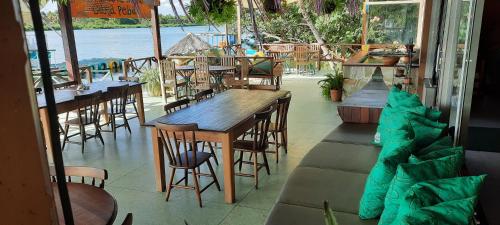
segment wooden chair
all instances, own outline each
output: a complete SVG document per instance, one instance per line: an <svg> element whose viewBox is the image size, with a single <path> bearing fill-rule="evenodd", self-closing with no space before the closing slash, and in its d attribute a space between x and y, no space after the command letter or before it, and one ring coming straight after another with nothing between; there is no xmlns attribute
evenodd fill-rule
<svg viewBox="0 0 500 225"><path fill-rule="evenodd" d="M209 89L197 93L196 95L195 93L195 100L196 102L200 102L207 99L211 98L214 96L214 92L213 89ZM215 152L214 148L211 142L207 142L203 141L202 144L202 150L201 150L203 153L205 146L205 144L208 144L210 151L214 159L215 163L217 166L219 165L217 156ZM216 142L215 145L217 148Z"/></svg>
<svg viewBox="0 0 500 225"><path fill-rule="evenodd" d="M126 217L122 223L122 225L132 225L133 223L133 215L132 213L128 213Z"/></svg>
<svg viewBox="0 0 500 225"><path fill-rule="evenodd" d="M131 134L131 130L126 115L126 108L128 97L128 83L127 85L117 86L107 88L107 92L108 92L110 97L109 102L109 107L107 112L110 117L111 128L111 132L113 132L114 139L116 139L116 129L121 127L125 127ZM116 124L117 118L123 118L123 124ZM100 114L104 114L102 110ZM107 123L103 125L110 125ZM102 131L107 131L106 129Z"/></svg>
<svg viewBox="0 0 500 225"><path fill-rule="evenodd" d="M197 91L211 89L213 85L212 83L210 74L209 69L208 58L205 56L196 56L195 61L195 87L194 87Z"/></svg>
<svg viewBox="0 0 500 225"><path fill-rule="evenodd" d="M176 102L169 103L164 106L164 111L167 113L165 114L169 114L181 109L188 107L190 102L189 99L181 99L183 100L174 101Z"/></svg>
<svg viewBox="0 0 500 225"><path fill-rule="evenodd" d="M72 119L67 118L65 122L64 135L62 148L63 150L67 142L77 143L81 144L81 150L83 154L86 140L97 137L98 137L103 145L104 143L99 127L99 121L98 117L99 113L99 105L101 101L101 97L102 91L89 94L75 96L76 103L78 110L76 110L77 117ZM69 127L71 126L76 126L79 128L79 132L68 136ZM95 127L95 133L92 135L87 134L85 128L90 125ZM77 142L69 141L69 138L76 136L76 135L80 135L81 139L81 142Z"/></svg>
<svg viewBox="0 0 500 225"><path fill-rule="evenodd" d="M90 184L85 181L91 180L90 185L95 186L100 188L104 188L105 182L108 178L108 174L107 170L98 168L78 166L65 166L64 169L66 177L66 182L72 182L72 177L81 177L80 182L83 184ZM57 182L55 169L54 165L49 167L49 172L52 182ZM101 181L96 185L96 181Z"/></svg>
<svg viewBox="0 0 500 225"><path fill-rule="evenodd" d="M299 46L295 46L295 49L293 53L294 57L294 61L296 66L297 73L301 73L301 67L305 69L310 66L311 63L310 58L309 47L305 45L297 45Z"/></svg>
<svg viewBox="0 0 500 225"><path fill-rule="evenodd" d="M276 115L273 122L271 123L269 128L269 132L273 138L274 142L268 142L275 145L275 151L267 151L272 153L276 153L276 164L279 160L279 147L283 146L286 154L287 152L288 143L287 130L287 116L289 107L291 100L291 94L286 95L288 96L278 99L277 104Z"/></svg>
<svg viewBox="0 0 500 225"><path fill-rule="evenodd" d="M264 85L258 84L260 85L254 84L250 84L252 85L248 85L248 89L253 90L263 90L276 91L280 89L275 85Z"/></svg>
<svg viewBox="0 0 500 225"><path fill-rule="evenodd" d="M270 175L270 171L266 154L266 151L268 147L268 136L269 128L271 121L271 116L275 108L275 105L269 109L265 111L261 112L255 114L254 119L253 135L252 136L253 140L238 140L234 141L233 146L234 150L240 152L240 156L238 160L234 163L239 165L239 169L240 173L235 173L235 175L241 176L254 177L255 183L255 188L258 189L258 173L261 168L265 167L268 175ZM253 164L253 174L247 174L241 173L242 163L249 164ZM243 160L243 152L250 152L253 157L253 162ZM264 164L258 163L258 154L262 154L264 162Z"/></svg>
<svg viewBox="0 0 500 225"><path fill-rule="evenodd" d="M198 151L195 133L198 129L197 124L173 125L158 123L155 125L158 130L161 139L165 148L171 170L169 182L167 186L166 200L168 202L172 188L194 189L199 202L199 206L202 207L201 193L214 183L220 192L221 189L209 159L212 155L208 153ZM199 182L198 180L200 176L205 176L212 177L213 181L203 188L200 188ZM184 177L176 182L174 182L175 173L177 169L184 170ZM205 163L206 163L211 174L203 174L196 170ZM188 176L190 170L193 176L194 186L188 186ZM178 185L183 181L184 181L184 185Z"/></svg>
<svg viewBox="0 0 500 225"><path fill-rule="evenodd" d="M175 67L175 63L173 60L169 60L165 59L160 61L160 65L159 66L161 82L162 95L165 99L167 98L166 93L170 94L174 96L176 101L181 98L187 97L188 93L188 83L184 81L180 81L177 79L177 75ZM179 93L184 92L183 95Z"/></svg>
<svg viewBox="0 0 500 225"><path fill-rule="evenodd" d="M133 116L127 117L128 120L135 118L138 118L138 112L136 100L136 93L130 93L129 91L126 104L127 106L131 105L132 106L134 111L132 112L127 111L127 113L131 113L135 115ZM120 81L139 82L140 82L138 77L129 77L125 78L120 76L119 79Z"/></svg>
<svg viewBox="0 0 500 225"><path fill-rule="evenodd" d="M319 43L314 43L309 45L310 56L310 60L314 62L316 64L315 67L316 68L319 70L321 65L321 56L322 58L321 51L321 45L317 44Z"/></svg>

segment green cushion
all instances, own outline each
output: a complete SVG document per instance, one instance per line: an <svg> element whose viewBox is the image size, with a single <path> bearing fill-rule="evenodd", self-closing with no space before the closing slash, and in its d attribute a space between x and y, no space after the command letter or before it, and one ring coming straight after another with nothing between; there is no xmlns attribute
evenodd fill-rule
<svg viewBox="0 0 500 225"><path fill-rule="evenodd" d="M400 219L398 221L394 221L393 225L469 225L474 211L474 207L477 201L477 196L469 198L445 202L430 206L420 208L404 216Z"/></svg>
<svg viewBox="0 0 500 225"><path fill-rule="evenodd" d="M266 61L255 62L253 68L250 70L249 75L270 75L273 68L273 66L270 60L264 60Z"/></svg>
<svg viewBox="0 0 500 225"><path fill-rule="evenodd" d="M437 123L436 121L440 118L442 112L425 107L421 102L418 96L401 90L395 87L394 87L389 91L387 106L382 110L379 122L379 126L373 142L372 143L376 145L383 145L384 139L384 130L392 128L387 126L387 123L393 120L395 116L407 113L412 113L407 118L411 120L416 120L415 124L419 127L420 123L433 128L428 128L432 134L439 132L439 129L446 127L446 124ZM433 139L423 137L421 142L418 136L426 134L425 129L418 129L424 132L417 132L417 146L423 146L432 143Z"/></svg>
<svg viewBox="0 0 500 225"><path fill-rule="evenodd" d="M402 224L405 218L422 217L416 213L421 208L436 205L445 202L453 201L475 197L477 196L484 181L485 175L480 176L460 177L421 182L414 185L407 191L401 202L399 210L396 219L392 224ZM448 218L460 218L453 220L454 224L459 221L468 221L468 218L473 214L463 214L463 212L459 210L453 210L449 213L453 215ZM461 204L466 202L454 202Z"/></svg>
<svg viewBox="0 0 500 225"><path fill-rule="evenodd" d="M398 166L396 174L390 184L384 203L384 210L380 219L379 224L389 224L396 218L399 208L399 203L408 189L415 184L422 181L446 178L450 178L456 176L463 164L464 160L463 154L456 154L437 159L425 161L413 164L411 163L403 163Z"/></svg>
<svg viewBox="0 0 500 225"><path fill-rule="evenodd" d="M380 216L384 208L384 199L389 187L389 185L395 175L398 164L407 162L409 156L415 147L413 139L409 135L406 139L392 139L386 142L382 149L378 159L371 171L367 179L364 192L360 202L359 215L361 219L373 219Z"/></svg>
<svg viewBox="0 0 500 225"><path fill-rule="evenodd" d="M415 152L413 153L417 156L425 155L436 150L439 150L449 148L453 146L453 141L451 137L452 136L444 136L434 142L426 147L423 148L418 150Z"/></svg>
<svg viewBox="0 0 500 225"><path fill-rule="evenodd" d="M436 150L423 155L417 156L413 155L412 154L408 160L409 163L417 163L422 161L436 159L447 156L457 154L462 154L463 156L464 152L463 147L459 146L460 147L455 147L443 149L438 149Z"/></svg>

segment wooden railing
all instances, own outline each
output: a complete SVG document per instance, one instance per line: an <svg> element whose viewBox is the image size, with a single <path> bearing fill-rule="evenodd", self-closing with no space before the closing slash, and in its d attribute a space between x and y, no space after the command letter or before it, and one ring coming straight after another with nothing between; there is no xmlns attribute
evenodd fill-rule
<svg viewBox="0 0 500 225"><path fill-rule="evenodd" d="M155 68L157 65L157 61L155 57L147 57L143 58L140 58L136 59L130 58L123 61L123 76L126 78L130 76L136 76L139 74L143 73L146 69Z"/></svg>
<svg viewBox="0 0 500 225"><path fill-rule="evenodd" d="M331 44L326 46L331 50L326 55L322 53L324 52L319 48L318 44L312 43L314 44L300 43L281 43L277 44L263 44L264 50L272 52L275 51L289 53L282 55L286 58L293 58L293 49L298 45L302 46L307 45L311 46L311 50L312 49L318 48L321 54L320 61L339 61L343 62L347 60L347 59L361 50L361 44Z"/></svg>

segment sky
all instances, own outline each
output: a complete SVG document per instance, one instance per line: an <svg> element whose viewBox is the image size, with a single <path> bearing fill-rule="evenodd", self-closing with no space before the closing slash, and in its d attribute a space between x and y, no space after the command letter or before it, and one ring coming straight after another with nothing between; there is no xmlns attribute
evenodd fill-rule
<svg viewBox="0 0 500 225"><path fill-rule="evenodd" d="M168 1L169 0L160 0L159 13L159 14L164 15L168 15L166 14L173 15L173 12ZM57 10L57 5L55 2L51 1L50 0L44 8L42 8L43 13L44 12L48 12L55 11ZM174 0L174 5L176 5L177 10L180 15L184 14L178 2ZM184 3L187 3L189 1L184 1Z"/></svg>

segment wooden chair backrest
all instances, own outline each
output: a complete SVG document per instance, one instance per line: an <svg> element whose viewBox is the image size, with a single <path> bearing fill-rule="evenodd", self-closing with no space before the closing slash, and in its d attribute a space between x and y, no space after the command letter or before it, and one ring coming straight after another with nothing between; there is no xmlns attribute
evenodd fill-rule
<svg viewBox="0 0 500 225"><path fill-rule="evenodd" d="M268 143L268 134L269 128L271 121L271 116L275 109L275 106L272 106L271 108L265 111L257 113L254 116L254 126L253 145L253 149L256 150L260 150L265 151L263 150L267 149Z"/></svg>
<svg viewBox="0 0 500 225"><path fill-rule="evenodd" d="M277 113L275 119L276 128L281 131L286 128L287 124L287 116L289 107L291 100L292 95L290 94L288 94L288 95L282 98L278 99L277 103L277 107L276 109Z"/></svg>
<svg viewBox="0 0 500 225"><path fill-rule="evenodd" d="M233 56L229 56L225 55L227 56L221 56L220 59L220 65L223 66L235 66L235 57Z"/></svg>
<svg viewBox="0 0 500 225"><path fill-rule="evenodd" d="M214 96L214 92L213 89L209 89L207 90L201 91L195 94L195 98L196 102L199 102L206 99L212 98Z"/></svg>
<svg viewBox="0 0 500 225"><path fill-rule="evenodd" d="M169 60L165 59L160 61L159 71L161 76L162 82L164 83L167 81L172 81L176 80L176 74L175 63L173 60Z"/></svg>
<svg viewBox="0 0 500 225"><path fill-rule="evenodd" d="M309 59L309 47L305 45L297 45L299 46L295 46L294 55L294 60L297 62L301 62L308 61Z"/></svg>
<svg viewBox="0 0 500 225"><path fill-rule="evenodd" d="M196 140L195 133L198 129L198 124L173 125L158 123L155 125L158 130L160 136L166 151L169 162L171 166L183 168L194 168L198 163L196 158L197 150L197 144ZM189 159L187 152L192 151L192 160Z"/></svg>
<svg viewBox="0 0 500 225"><path fill-rule="evenodd" d="M208 59L206 56L196 56L195 61L195 82L197 86L203 85L205 86L209 86L211 82L210 77Z"/></svg>
<svg viewBox="0 0 500 225"><path fill-rule="evenodd" d="M75 98L76 104L78 109L77 111L77 115L81 124L89 124L97 122L99 113L99 105L101 101L101 98L102 92L100 91L92 93L81 95L76 95Z"/></svg>
<svg viewBox="0 0 500 225"><path fill-rule="evenodd" d="M110 96L109 103L110 101L110 110L113 114L117 114L125 112L126 104L127 104L128 92L128 88L129 88L128 84L126 85L110 87L107 88L108 95Z"/></svg>
<svg viewBox="0 0 500 225"><path fill-rule="evenodd" d="M189 99L183 99L170 103L166 104L164 107L164 111L168 114L172 113L184 108L188 107L190 102Z"/></svg>
<svg viewBox="0 0 500 225"><path fill-rule="evenodd" d="M67 182L72 182L72 177L81 177L80 183L87 184L85 178L90 179L92 186L96 186L96 181L100 181L97 187L104 188L105 182L108 178L108 174L107 170L98 168L78 166L65 166L64 169L66 177ZM49 171L52 182L57 182L55 168L56 167L50 166Z"/></svg>
<svg viewBox="0 0 500 225"><path fill-rule="evenodd" d="M128 213L126 217L122 223L122 225L132 225L133 223L133 215L132 213Z"/></svg>

